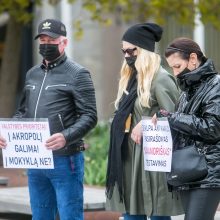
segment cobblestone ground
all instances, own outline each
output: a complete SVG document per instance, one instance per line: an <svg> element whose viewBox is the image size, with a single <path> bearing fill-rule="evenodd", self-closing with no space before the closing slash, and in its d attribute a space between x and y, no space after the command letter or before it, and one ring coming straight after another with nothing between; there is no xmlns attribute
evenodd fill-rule
<svg viewBox="0 0 220 220"><path fill-rule="evenodd" d="M0 188L4 187L12 187L27 186L27 179L26 170L24 169L5 169L1 167L0 168L0 177L4 177L8 178L8 183L6 186L4 185L0 185ZM103 211L99 211L97 212L85 212L85 219L83 220L118 220L120 215L120 213L108 212ZM27 215L23 215L15 213L0 213L0 220L31 220L31 216ZM175 220L181 220L184 218L181 216L177 217L172 218ZM219 215L218 218L214 218L217 220L220 219ZM220 211L220 207L219 205L218 211Z"/></svg>

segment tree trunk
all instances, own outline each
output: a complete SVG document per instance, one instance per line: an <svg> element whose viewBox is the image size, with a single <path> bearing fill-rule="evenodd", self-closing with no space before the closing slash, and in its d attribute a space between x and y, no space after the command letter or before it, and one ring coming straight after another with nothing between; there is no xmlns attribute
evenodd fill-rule
<svg viewBox="0 0 220 220"><path fill-rule="evenodd" d="M0 83L0 117L2 118L11 117L13 114L15 106L15 101L18 81L19 75L19 65L21 50L22 26L23 28L22 24L18 23L12 18L10 18L7 25L6 36L4 47L2 62L1 68Z"/></svg>

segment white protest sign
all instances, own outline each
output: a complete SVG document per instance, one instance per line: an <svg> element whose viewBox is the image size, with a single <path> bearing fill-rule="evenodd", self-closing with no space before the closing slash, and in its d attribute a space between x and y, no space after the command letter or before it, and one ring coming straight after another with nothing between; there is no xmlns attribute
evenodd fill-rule
<svg viewBox="0 0 220 220"><path fill-rule="evenodd" d="M0 122L0 130L1 136L5 138L7 142L7 147L2 150L3 156L3 162L4 168L23 168L46 169L54 169L53 156L52 151L47 149L45 146L45 141L49 138L50 134L49 128L49 124L47 120L29 121L25 121L15 120L17 121L10 120L6 120L2 119Z"/></svg>
<svg viewBox="0 0 220 220"><path fill-rule="evenodd" d="M149 118L143 118L142 122L143 138L143 144L144 162L144 166L145 170L152 171L166 172L170 172L171 168L172 150L172 139L169 124L166 118L160 119L158 119L157 124L158 125L154 126Z"/></svg>

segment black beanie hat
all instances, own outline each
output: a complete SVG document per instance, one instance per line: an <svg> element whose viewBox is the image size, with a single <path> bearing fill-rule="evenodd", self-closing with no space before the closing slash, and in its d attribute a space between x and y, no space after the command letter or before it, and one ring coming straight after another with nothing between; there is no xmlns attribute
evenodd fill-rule
<svg viewBox="0 0 220 220"><path fill-rule="evenodd" d="M155 42L159 42L162 36L163 29L158 25L154 23L140 23L142 24L137 24L135 25L130 27L124 34L122 38L122 40L133 44L141 48L145 49L149 51L154 52L155 48Z"/></svg>

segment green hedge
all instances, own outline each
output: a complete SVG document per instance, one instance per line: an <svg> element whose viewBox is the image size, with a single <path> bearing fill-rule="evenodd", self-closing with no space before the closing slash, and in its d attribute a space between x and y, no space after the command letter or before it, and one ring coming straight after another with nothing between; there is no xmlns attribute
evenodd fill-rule
<svg viewBox="0 0 220 220"><path fill-rule="evenodd" d="M85 184L92 185L103 186L105 185L106 175L106 170L108 153L109 143L109 123L105 122L99 122L95 128L85 137L85 144L87 144L89 148L85 151L85 176L84 180Z"/></svg>

